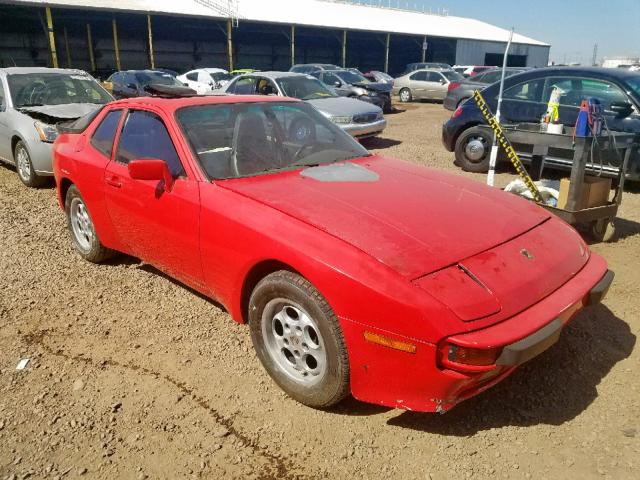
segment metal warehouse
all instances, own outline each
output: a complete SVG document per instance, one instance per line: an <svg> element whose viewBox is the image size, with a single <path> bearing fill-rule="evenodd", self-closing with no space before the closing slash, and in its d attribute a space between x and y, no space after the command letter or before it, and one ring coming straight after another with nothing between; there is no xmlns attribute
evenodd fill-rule
<svg viewBox="0 0 640 480"><path fill-rule="evenodd" d="M161 68L183 71L196 67L251 68L263 70L287 70L295 63L331 63L368 70L384 70L393 75L400 73L408 63L423 61L467 65L500 65L509 31L474 19L404 10L397 8L364 5L334 0L165 0L72 0L44 1L0 0L0 66L54 66L80 68L102 77L120 69ZM547 66L550 45L516 33L508 61L513 66Z"/></svg>

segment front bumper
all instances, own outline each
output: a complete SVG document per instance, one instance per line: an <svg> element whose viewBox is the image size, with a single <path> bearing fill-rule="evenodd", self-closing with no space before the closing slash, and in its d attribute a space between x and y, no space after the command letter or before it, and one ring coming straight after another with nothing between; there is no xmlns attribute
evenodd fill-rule
<svg viewBox="0 0 640 480"><path fill-rule="evenodd" d="M38 138L36 139L28 139L26 145L29 152L34 170L38 176L53 176L52 157L52 143L43 142Z"/></svg>
<svg viewBox="0 0 640 480"><path fill-rule="evenodd" d="M376 330L350 320L340 319L350 352L351 370L351 386L353 397L363 401L408 410L445 412L459 403L488 389L510 375L518 366L545 351L557 341L563 329L585 306L600 302L606 293L613 279L613 273L607 270L606 262L600 257L593 253L590 260L577 275L553 293L524 311L502 322L480 330L448 337L447 341L463 346L467 345L477 348L503 347L502 353L495 365L480 371L466 373L437 365L438 345L395 336L398 341L410 342L418 346L413 354L374 345L363 340L364 332ZM389 337L389 332L376 332Z"/></svg>
<svg viewBox="0 0 640 480"><path fill-rule="evenodd" d="M386 127L387 123L384 118L373 122L360 124L354 123L349 124L345 125L339 125L341 128L354 137L360 138L364 138L377 135L383 131Z"/></svg>

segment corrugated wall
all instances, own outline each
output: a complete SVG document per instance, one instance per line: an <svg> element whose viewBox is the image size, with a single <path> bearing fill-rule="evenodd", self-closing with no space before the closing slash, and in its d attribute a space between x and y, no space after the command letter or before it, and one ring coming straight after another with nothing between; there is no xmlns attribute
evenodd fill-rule
<svg viewBox="0 0 640 480"><path fill-rule="evenodd" d="M456 57L456 64L463 65L484 65L487 54L503 55L506 43L459 39L457 42ZM513 44L509 53L510 55L521 56L526 56L526 67L540 67L547 66L549 59L549 53L550 47L544 46L537 46L518 44Z"/></svg>

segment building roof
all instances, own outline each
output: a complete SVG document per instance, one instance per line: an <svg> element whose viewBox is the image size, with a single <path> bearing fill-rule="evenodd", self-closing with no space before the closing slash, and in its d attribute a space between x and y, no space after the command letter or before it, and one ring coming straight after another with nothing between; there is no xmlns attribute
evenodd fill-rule
<svg viewBox="0 0 640 480"><path fill-rule="evenodd" d="M80 9L101 9L207 17L224 18L227 5L237 5L235 17L241 21L250 21L343 29L480 40L506 42L510 33L506 30L471 18L443 15L322 0L180 0L66 0L8 0L9 3L18 4L45 5L53 7L72 7ZM515 33L513 41L516 43L543 46L550 46L546 43Z"/></svg>

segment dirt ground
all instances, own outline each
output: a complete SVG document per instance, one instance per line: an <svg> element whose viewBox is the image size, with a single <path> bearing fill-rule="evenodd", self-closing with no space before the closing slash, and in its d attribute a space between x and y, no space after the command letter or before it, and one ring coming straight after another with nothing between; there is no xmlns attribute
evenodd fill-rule
<svg viewBox="0 0 640 480"><path fill-rule="evenodd" d="M12 168L0 166L0 479L43 478L100 478L104 479L209 478L285 479L302 478L387 478L418 479L479 478L640 478L640 356L635 342L640 330L640 189L625 194L618 224L621 239L615 243L593 245L592 249L606 257L617 278L603 305L582 312L556 345L494 388L443 415L414 413L377 407L349 399L331 411L314 411L287 398L265 373L252 350L248 328L236 325L219 307L149 267L125 256L101 267L84 262L74 253L52 188L30 190L23 187ZM382 137L367 143L372 150L485 181L483 175L461 173L440 143L440 126L448 113L438 104L410 104L403 113L389 115L389 126ZM501 186L514 177L506 167L497 177ZM25 370L15 370L20 358L31 358Z"/></svg>

